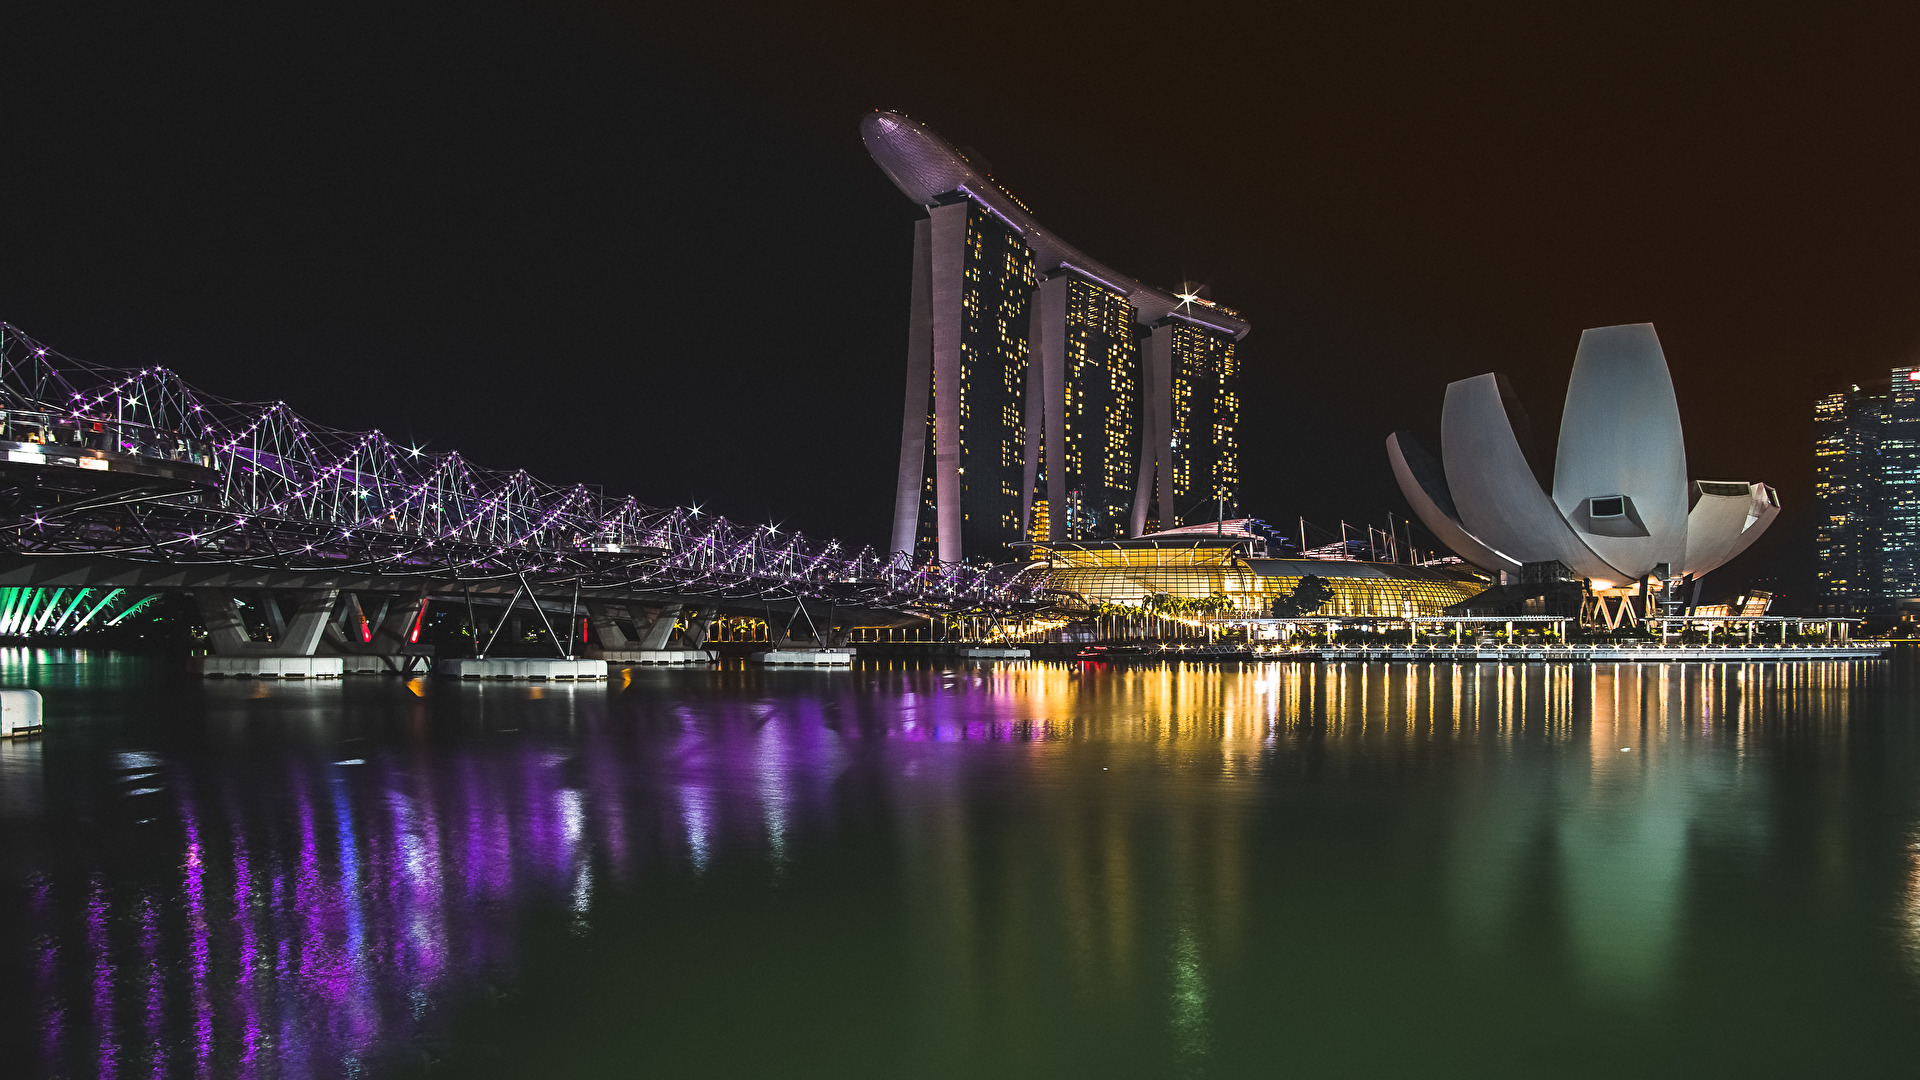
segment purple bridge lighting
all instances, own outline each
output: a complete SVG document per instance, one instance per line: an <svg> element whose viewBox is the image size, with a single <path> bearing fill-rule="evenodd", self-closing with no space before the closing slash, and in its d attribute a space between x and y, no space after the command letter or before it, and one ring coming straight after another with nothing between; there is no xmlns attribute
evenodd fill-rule
<svg viewBox="0 0 1920 1080"><path fill-rule="evenodd" d="M7 323L0 326L0 588L188 590L202 606L218 652L262 652L241 633L221 638L220 625L240 625L235 594L265 590L275 655L312 655L343 610L359 611L365 646L405 653L431 600L510 607L524 598L542 618L571 609L611 637L624 638L623 618L643 640L662 611L693 610L688 625L721 614L766 615L770 623L802 611L829 613L827 635L839 625L880 625L937 613L1014 611L1039 606L1040 585L1011 568L949 563L922 564L762 525L743 525L688 507L659 508L584 485L554 486L524 472L482 468L455 451L430 452L395 442L380 431L346 432L311 422L283 403L241 403L207 395L164 367L115 370L56 354ZM386 597L370 618L361 602Z"/></svg>

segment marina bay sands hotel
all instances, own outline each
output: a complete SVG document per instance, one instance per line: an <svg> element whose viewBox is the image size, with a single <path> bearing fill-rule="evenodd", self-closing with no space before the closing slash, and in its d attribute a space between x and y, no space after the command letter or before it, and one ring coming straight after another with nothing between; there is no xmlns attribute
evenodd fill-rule
<svg viewBox="0 0 1920 1080"><path fill-rule="evenodd" d="M866 149L890 179L928 214L914 225L906 399L890 550L921 560L1007 560L1015 543L1118 539L1215 519L1216 507L1238 494L1240 408L1236 346L1251 327L1234 312L1187 291L1177 294L1143 284L1096 261L1041 227L1024 206L962 152L923 125L895 112L873 112L861 124Z"/></svg>

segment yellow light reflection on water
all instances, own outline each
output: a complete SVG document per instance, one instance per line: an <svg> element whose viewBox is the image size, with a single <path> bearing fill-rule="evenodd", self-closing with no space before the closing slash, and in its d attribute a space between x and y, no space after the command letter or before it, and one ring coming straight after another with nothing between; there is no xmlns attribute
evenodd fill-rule
<svg viewBox="0 0 1920 1080"><path fill-rule="evenodd" d="M1703 863L1760 849L1777 825L1768 755L1784 731L1845 744L1852 691L1876 669L1856 664L1348 664L990 664L953 669L876 665L836 673L623 672L624 693L595 685L445 686L396 694L408 740L340 742L278 762L275 782L235 791L148 754L115 751L114 804L169 806L182 824L180 893L212 915L190 925L193 949L225 957L214 970L256 970L262 941L299 940L337 962L343 1003L313 999L362 1025L342 1038L356 1047L390 1024L356 995L371 956L406 958L423 983L459 966L477 913L528 894L565 906L576 934L597 933L620 909L598 901L611 888L679 873L720 894L756 866L797 897L822 887L808 861L874 844L886 854L850 876L887 889L876 940L899 919L901 1007L913 1029L905 1075L993 1075L975 1036L991 1030L1013 1047L1047 1020L1119 1014L1142 1000L1187 1072L1202 1072L1232 1039L1232 1004L1252 981L1290 978L1247 961L1325 962L1309 946L1335 940L1341 950L1392 941L1394 974L1422 961L1432 982L1544 945L1594 999L1643 1007L1675 1001ZM196 690L235 739L263 724L338 735L343 692L377 703L376 684L221 683ZM0 820L32 821L48 813L39 742L0 744ZM1920 958L1920 856L1912 856L1882 909ZM1809 829L1843 876L1849 808L1838 795ZM428 740L428 713L440 706L485 739ZM265 979L243 986L242 1006L279 1007ZM34 677L58 683L65 669L37 660ZM339 910L337 926L309 915Z"/></svg>
<svg viewBox="0 0 1920 1080"><path fill-rule="evenodd" d="M1742 756L1784 707L1843 697L1858 675L1850 664L1374 664L1356 663L1246 665L1007 664L931 675L909 721L927 742L1004 741L1025 757L1038 782L1016 812L1033 827L1008 831L964 803L967 787L914 774L915 792L930 800L901 841L920 868L916 900L930 924L945 927L937 960L926 965L928 1010L945 1009L951 988L993 986L996 974L1030 966L1049 925L1075 985L1095 1000L1141 980L1173 980L1171 1024L1183 1046L1205 1048L1206 967L1234 956L1246 934L1245 912L1255 907L1250 802L1313 780L1301 768L1338 769L1342 760L1417 762L1441 754L1456 793L1440 803L1444 908L1462 948L1511 949L1511 928L1526 907L1555 903L1567 953L1594 994L1648 1002L1669 991L1690 853L1703 837L1738 845L1756 842L1767 778L1740 776ZM1180 911L1179 935L1152 944L1155 926ZM993 1023L994 1002L977 999L962 1010Z"/></svg>

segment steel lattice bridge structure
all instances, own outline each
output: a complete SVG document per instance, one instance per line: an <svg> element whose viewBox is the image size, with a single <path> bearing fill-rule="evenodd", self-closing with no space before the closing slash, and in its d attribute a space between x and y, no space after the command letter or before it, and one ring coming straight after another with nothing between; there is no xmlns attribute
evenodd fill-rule
<svg viewBox="0 0 1920 1080"><path fill-rule="evenodd" d="M425 452L373 431L351 433L313 423L281 402L247 404L206 395L166 368L118 369L74 361L0 322L0 587L76 590L189 590L200 604L215 651L308 655L326 645L405 652L435 600L489 608L527 606L552 628L571 610L586 615L604 648L660 649L687 608L680 643L698 647L715 615L764 616L778 640L784 626L844 639L845 628L956 613L1007 614L1040 607L1040 586L1011 569L952 564L921 565L763 525L746 526L687 507L659 508L583 485L551 486L524 472L480 468L457 452ZM241 608L272 624L273 642L253 641ZM577 639L571 621L553 640Z"/></svg>

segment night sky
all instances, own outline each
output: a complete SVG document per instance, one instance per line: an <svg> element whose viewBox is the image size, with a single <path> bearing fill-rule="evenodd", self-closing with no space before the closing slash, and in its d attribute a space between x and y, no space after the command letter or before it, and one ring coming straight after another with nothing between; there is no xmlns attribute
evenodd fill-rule
<svg viewBox="0 0 1920 1080"><path fill-rule="evenodd" d="M1405 512L1380 446L1389 430L1411 426L1434 450L1444 384L1493 369L1513 376L1549 448L1580 329L1652 320L1673 365L1695 477L1773 481L1788 510L1756 550L1717 575L1710 593L1776 574L1791 597L1804 600L1810 502L1810 407L1818 394L1879 376L1920 347L1920 154L1913 25L1833 13L1772 14L1750 5L1526 5L1459 12L1342 4L1194 6L782 5L482 3L89 7L12 4L1 18L0 317L74 357L123 367L163 362L213 394L290 402L313 419L348 429L372 426L486 463L878 545L886 538L903 381L911 207L865 155L856 127L869 108L901 109L982 155L1042 222L1101 260L1155 284L1201 281L1254 324L1244 355L1243 509L1279 524L1380 521Z"/></svg>

